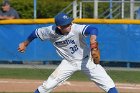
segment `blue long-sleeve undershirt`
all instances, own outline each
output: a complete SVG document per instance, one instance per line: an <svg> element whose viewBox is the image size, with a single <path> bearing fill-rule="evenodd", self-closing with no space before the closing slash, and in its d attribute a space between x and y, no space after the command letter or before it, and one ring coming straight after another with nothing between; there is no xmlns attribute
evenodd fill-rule
<svg viewBox="0 0 140 93"><path fill-rule="evenodd" d="M97 36L98 35L98 31L97 28L93 27L95 26L89 25L91 26L88 26L85 30L84 34L87 35L96 35Z"/></svg>
<svg viewBox="0 0 140 93"><path fill-rule="evenodd" d="M36 36L35 31L34 31L28 36L27 40L30 42L36 38L37 38L37 34Z"/></svg>

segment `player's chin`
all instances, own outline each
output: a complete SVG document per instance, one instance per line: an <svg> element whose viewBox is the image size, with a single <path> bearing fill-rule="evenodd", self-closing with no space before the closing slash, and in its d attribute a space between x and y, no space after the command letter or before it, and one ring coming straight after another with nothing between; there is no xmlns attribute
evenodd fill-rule
<svg viewBox="0 0 140 93"><path fill-rule="evenodd" d="M71 31L69 30L65 31L67 32L67 34Z"/></svg>
<svg viewBox="0 0 140 93"><path fill-rule="evenodd" d="M65 32L69 33L71 29L72 28L68 28L64 29Z"/></svg>

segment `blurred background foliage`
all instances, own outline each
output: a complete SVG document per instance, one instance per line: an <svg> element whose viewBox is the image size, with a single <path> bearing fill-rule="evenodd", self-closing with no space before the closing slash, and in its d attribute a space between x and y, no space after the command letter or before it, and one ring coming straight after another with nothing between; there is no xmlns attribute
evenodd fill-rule
<svg viewBox="0 0 140 93"><path fill-rule="evenodd" d="M72 2L75 0L37 0L37 18L51 18L55 16L55 15L61 11L66 7ZM17 10L20 16L20 18L25 19L33 19L34 15L33 17L34 13L33 14L34 10L34 5L33 1L35 0L9 0L11 4L11 8L12 7ZM87 7L86 6L85 11L84 13L88 14L84 17L89 17L90 19L93 15L93 10L94 4L92 3L90 3L86 5ZM102 5L103 6L99 8L99 12L103 12L107 7L108 9L108 5L104 5L106 4ZM0 0L0 2L1 4L3 0ZM78 2L81 0L77 0Z"/></svg>
<svg viewBox="0 0 140 93"><path fill-rule="evenodd" d="M72 2L74 0L37 0L37 18L51 18L53 17L58 13L64 8ZM11 5L11 7L12 7L19 13L20 17L20 18L25 19L32 19L34 16L33 17L34 13L33 14L34 10L34 5L33 1L35 0L9 0ZM0 4L1 4L3 0L0 0Z"/></svg>

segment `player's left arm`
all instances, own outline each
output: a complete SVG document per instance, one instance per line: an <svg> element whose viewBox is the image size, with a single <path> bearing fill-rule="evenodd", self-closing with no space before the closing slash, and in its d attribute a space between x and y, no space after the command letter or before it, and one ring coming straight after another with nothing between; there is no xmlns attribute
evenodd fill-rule
<svg viewBox="0 0 140 93"><path fill-rule="evenodd" d="M98 47L98 43L96 39L98 34L98 32L97 28L96 28L91 25L87 27L85 31L85 35L90 35L90 42L91 54L95 64L99 64L100 62L100 52Z"/></svg>

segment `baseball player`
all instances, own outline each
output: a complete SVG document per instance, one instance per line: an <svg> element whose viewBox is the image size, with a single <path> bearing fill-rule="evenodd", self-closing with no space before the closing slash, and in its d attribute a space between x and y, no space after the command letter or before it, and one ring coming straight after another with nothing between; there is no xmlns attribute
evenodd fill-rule
<svg viewBox="0 0 140 93"><path fill-rule="evenodd" d="M40 85L34 93L49 93L60 84L64 82L66 80L76 71L80 70L84 72L89 78L93 82L107 93L118 93L118 92L113 81L106 72L103 68L99 63L100 59L100 55L98 47L98 44L96 40L98 34L98 30L92 25L83 25L72 23L73 19L66 14L64 13L59 13L59 14L55 16L55 25L39 28L32 32L27 39L23 42L19 44L18 51L23 52L25 52L26 48L29 44L30 42L36 38L38 38L42 40L50 40L55 47L57 52L63 59L60 64L55 70L48 78L46 81L44 81L42 85ZM88 36L90 36L90 47L86 44L85 39Z"/></svg>

